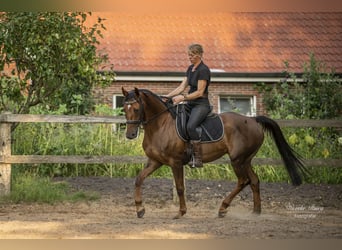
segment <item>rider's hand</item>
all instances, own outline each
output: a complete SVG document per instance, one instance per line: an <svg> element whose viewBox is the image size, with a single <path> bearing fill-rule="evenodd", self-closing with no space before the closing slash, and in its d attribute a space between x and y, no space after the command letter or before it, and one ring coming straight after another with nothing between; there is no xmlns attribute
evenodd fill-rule
<svg viewBox="0 0 342 250"><path fill-rule="evenodd" d="M184 101L185 97L182 95L176 95L178 96L174 96L172 99L173 103L175 104L179 104L179 103Z"/></svg>
<svg viewBox="0 0 342 250"><path fill-rule="evenodd" d="M166 96L160 96L161 100L165 103L169 102L171 99L170 97Z"/></svg>

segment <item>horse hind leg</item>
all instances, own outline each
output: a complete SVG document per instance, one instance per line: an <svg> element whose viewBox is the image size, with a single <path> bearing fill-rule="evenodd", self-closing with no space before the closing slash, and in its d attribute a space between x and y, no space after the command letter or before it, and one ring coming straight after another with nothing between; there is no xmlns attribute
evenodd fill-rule
<svg viewBox="0 0 342 250"><path fill-rule="evenodd" d="M218 217L223 218L226 214L228 210L227 209L230 205L230 204L237 194L243 190L250 182L249 176L248 175L247 168L242 164L238 164L236 163L237 161L233 162L232 161L232 165L235 173L238 179L237 185L233 191L224 199L219 209L218 216Z"/></svg>
<svg viewBox="0 0 342 250"><path fill-rule="evenodd" d="M248 185L250 185L251 189L253 193L253 213L256 214L260 214L261 212L260 184L259 179L255 172L254 172L252 168L251 162L250 160L246 162L245 163L245 164L238 166L234 166L234 164L233 163L233 168L238 178L238 182L236 188L226 197L222 203L218 213L219 217L223 217L227 214L227 209L234 198L234 197Z"/></svg>
<svg viewBox="0 0 342 250"><path fill-rule="evenodd" d="M255 172L253 170L251 164L249 164L248 167L248 176L250 180L250 186L252 190L253 194L253 200L254 204L253 213L256 214L260 214L261 212L261 201L260 194L259 179Z"/></svg>

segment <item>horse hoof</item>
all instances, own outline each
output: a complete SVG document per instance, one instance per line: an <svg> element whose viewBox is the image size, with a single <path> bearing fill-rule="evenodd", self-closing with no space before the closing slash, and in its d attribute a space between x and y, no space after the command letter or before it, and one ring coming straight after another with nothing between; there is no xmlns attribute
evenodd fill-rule
<svg viewBox="0 0 342 250"><path fill-rule="evenodd" d="M261 214L261 210L255 210L252 212L254 213L252 214L257 216Z"/></svg>
<svg viewBox="0 0 342 250"><path fill-rule="evenodd" d="M180 214L179 212L177 215L172 218L175 219L180 219L182 216L181 212Z"/></svg>
<svg viewBox="0 0 342 250"><path fill-rule="evenodd" d="M178 219L182 218L182 216L187 212L185 211L179 211L177 215L172 218L174 219Z"/></svg>
<svg viewBox="0 0 342 250"><path fill-rule="evenodd" d="M224 218L226 216L227 212L227 210L222 210L224 211L219 211L218 214L219 219L220 218Z"/></svg>
<svg viewBox="0 0 342 250"><path fill-rule="evenodd" d="M139 218L143 218L143 217L145 213L145 208L141 209L141 210L137 212L137 217Z"/></svg>

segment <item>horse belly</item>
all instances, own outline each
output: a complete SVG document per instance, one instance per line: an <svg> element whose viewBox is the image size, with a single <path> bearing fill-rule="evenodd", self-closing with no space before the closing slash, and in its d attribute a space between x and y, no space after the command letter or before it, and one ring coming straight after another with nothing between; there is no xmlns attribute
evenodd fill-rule
<svg viewBox="0 0 342 250"><path fill-rule="evenodd" d="M213 161L214 161L220 158L226 154L228 153L227 147L222 142L218 142L216 143L212 143L202 144L202 158L203 162L207 163Z"/></svg>

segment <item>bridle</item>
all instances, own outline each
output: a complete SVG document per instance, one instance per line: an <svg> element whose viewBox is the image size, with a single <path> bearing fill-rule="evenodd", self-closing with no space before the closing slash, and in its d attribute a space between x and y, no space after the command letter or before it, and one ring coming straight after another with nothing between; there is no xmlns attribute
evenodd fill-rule
<svg viewBox="0 0 342 250"><path fill-rule="evenodd" d="M125 101L124 104L125 105L131 105L135 103L138 103L139 105L139 111L138 109L139 115L139 120L126 120L126 124L131 124L144 125L148 124L149 122L155 119L162 114L170 109L172 107L166 107L166 109L154 115L150 118L147 121L145 118L144 109L144 105L140 97L139 98L138 100Z"/></svg>
<svg viewBox="0 0 342 250"><path fill-rule="evenodd" d="M141 103L141 99L139 96L139 101L135 100L127 101L124 102L124 105L131 105L138 102L139 106L139 120L126 120L126 124L138 124L138 126L144 123L144 114L143 110L144 106L142 102Z"/></svg>

